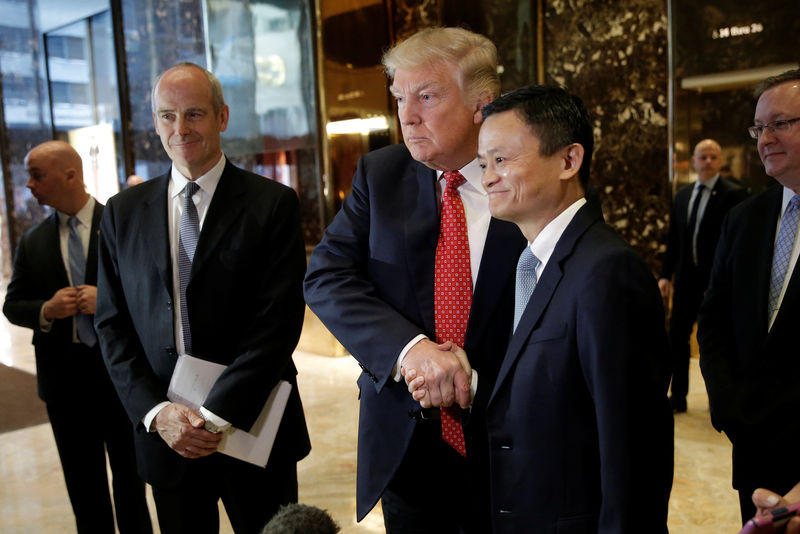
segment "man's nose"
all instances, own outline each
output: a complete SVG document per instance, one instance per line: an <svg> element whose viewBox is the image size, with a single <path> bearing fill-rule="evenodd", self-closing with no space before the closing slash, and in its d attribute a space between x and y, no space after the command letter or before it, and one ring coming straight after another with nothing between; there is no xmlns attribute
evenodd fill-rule
<svg viewBox="0 0 800 534"><path fill-rule="evenodd" d="M419 122L419 114L416 106L411 102L406 101L402 106L398 106L398 117L400 120L401 124L415 124Z"/></svg>

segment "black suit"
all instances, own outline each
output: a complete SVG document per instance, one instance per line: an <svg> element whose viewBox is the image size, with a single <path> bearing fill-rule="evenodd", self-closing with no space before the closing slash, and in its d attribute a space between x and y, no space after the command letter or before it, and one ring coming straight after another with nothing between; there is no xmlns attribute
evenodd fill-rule
<svg viewBox="0 0 800 534"><path fill-rule="evenodd" d="M59 290L70 285L60 247L58 214L54 211L49 217L24 235L17 248L12 279L9 285L3 310L11 323L33 329L39 397L46 403L79 532L114 532L113 517L106 472L105 446L112 466L114 499L120 532L152 532L145 498L144 484L137 473L132 430L103 363L99 345L92 348L73 341L73 317L55 320L47 333L41 329L40 314L43 304ZM96 285L98 232L103 206L96 202L94 211L85 272L85 284Z"/></svg>
<svg viewBox="0 0 800 534"><path fill-rule="evenodd" d="M545 267L510 342L487 409L491 453L492 531L497 534L569 532L575 534L667 533L667 509L673 473L672 415L667 400L668 356L663 309L652 274L637 253L603 222L598 203L590 201L579 209L559 239Z"/></svg>
<svg viewBox="0 0 800 534"><path fill-rule="evenodd" d="M698 263L694 262L692 247L692 230L688 228L691 195L696 184L687 185L678 191L672 206L668 243L662 266L661 277L670 280L674 276L674 288L669 333L672 355L672 396L678 402L685 399L688 392L690 351L689 340L709 279L722 223L729 210L746 197L746 191L741 187L720 177L711 191L697 231L696 247Z"/></svg>
<svg viewBox="0 0 800 534"><path fill-rule="evenodd" d="M515 264L525 241L515 225L491 219L474 294L464 347L472 365L479 373L477 396L465 426L470 477L465 478L467 466L441 439L440 421L418 420L420 408L408 392L404 381L394 382L391 372L403 347L420 332L434 340L434 266L440 221L435 171L412 159L405 145L395 145L369 153L360 159L350 194L311 257L305 283L305 296L310 307L353 355L364 371L358 381L361 401L358 448L357 518L361 521L389 487L395 493L430 504L453 492L440 489L439 480L450 489L461 488L460 508L442 516L461 517L462 527L485 533L488 528L488 462L484 421L485 407L507 342L512 320ZM438 482L420 485L420 473Z"/></svg>
<svg viewBox="0 0 800 534"><path fill-rule="evenodd" d="M748 504L753 488L766 487L783 495L800 479L800 457L793 453L800 438L800 423L797 418L800 408L800 388L797 381L800 368L797 345L797 327L800 314L800 275L795 267L774 324L769 332L767 307L770 272L783 188L776 186L747 200L732 210L723 226L709 287L699 315L698 339L700 344L701 367L709 395L712 422L715 428L726 433L733 445L733 486L740 491L740 500ZM755 509L751 502L743 511L743 519L753 515Z"/></svg>
<svg viewBox="0 0 800 534"><path fill-rule="evenodd" d="M281 504L297 499L296 462L308 454L310 445L291 356L301 332L304 309L301 286L305 263L297 196L291 189L227 163L210 204L199 237L186 296L194 356L229 366L213 386L203 405L239 429L250 430L272 388L282 379L293 387L266 470L218 453L199 459L185 459L172 450L156 432L147 432L141 421L150 409L166 399L167 388L177 359L173 321L173 283L167 217L169 173L125 191L110 199L103 218L96 323L113 381L136 428L137 454L144 479L160 492L175 491L201 495L213 503L221 497L237 532L253 531L263 525ZM185 526L189 518L164 517L159 505L159 521L172 520Z"/></svg>

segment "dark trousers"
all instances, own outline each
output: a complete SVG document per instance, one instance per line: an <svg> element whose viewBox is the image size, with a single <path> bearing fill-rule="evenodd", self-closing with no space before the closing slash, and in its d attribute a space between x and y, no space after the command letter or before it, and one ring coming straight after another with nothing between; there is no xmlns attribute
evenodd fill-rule
<svg viewBox="0 0 800 534"><path fill-rule="evenodd" d="M169 488L152 487L162 534L217 534L219 530L218 500L222 500L235 534L259 534L264 526L282 505L297 502L298 496L296 462L270 463L265 469L219 453L215 453L209 457L197 460L197 469L190 470L178 486Z"/></svg>
<svg viewBox="0 0 800 534"><path fill-rule="evenodd" d="M419 421L408 450L400 467L381 499L385 525L387 534L484 534L490 531L489 523L490 517L488 467L488 458L483 447L470 447L471 439L467 440L467 460L441 439L441 424L439 420Z"/></svg>
<svg viewBox="0 0 800 534"><path fill-rule="evenodd" d="M75 385L75 395L60 402L51 399L46 405L77 527L78 534L114 533L114 510L117 517L117 525L121 534L152 534L152 529L145 494L145 484L138 475L133 440L133 427L114 390L98 352L83 346L75 348L84 352L86 358L96 363L94 372L87 372L84 383ZM106 451L112 472L113 512L106 465ZM89 419L79 411L90 406L93 412Z"/></svg>
<svg viewBox="0 0 800 534"><path fill-rule="evenodd" d="M669 325L669 337L671 349L672 378L671 389L672 398L684 399L688 395L690 352L690 338L705 292L707 283L699 279L695 272L689 272L676 279Z"/></svg>

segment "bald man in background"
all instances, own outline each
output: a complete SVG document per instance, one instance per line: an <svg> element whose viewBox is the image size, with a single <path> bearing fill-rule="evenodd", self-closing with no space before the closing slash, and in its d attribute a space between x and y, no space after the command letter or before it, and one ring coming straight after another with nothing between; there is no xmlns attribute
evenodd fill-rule
<svg viewBox="0 0 800 534"><path fill-rule="evenodd" d="M152 533L143 480L138 476L133 443L133 432L105 367L92 323L96 300L97 254L98 231L103 206L85 191L81 158L69 144L61 141L50 141L37 146L24 158L30 178L26 185L40 204L55 208L51 215L24 235L17 248L12 278L7 290L3 311L10 322L33 330L39 396L46 404L79 534L116 532L106 468L106 449L113 474L112 486L118 527L121 534Z"/></svg>
<svg viewBox="0 0 800 534"><path fill-rule="evenodd" d="M672 304L669 327L671 351L672 378L670 402L674 412L686 412L686 398L688 391L690 351L689 341L710 276L715 251L723 220L730 209L746 197L746 191L740 186L730 181L721 179L719 173L723 163L721 146L714 139L704 139L696 145L691 161L698 174L696 182L685 186L677 192L672 206L668 242L658 283L662 296L668 298L672 293Z"/></svg>

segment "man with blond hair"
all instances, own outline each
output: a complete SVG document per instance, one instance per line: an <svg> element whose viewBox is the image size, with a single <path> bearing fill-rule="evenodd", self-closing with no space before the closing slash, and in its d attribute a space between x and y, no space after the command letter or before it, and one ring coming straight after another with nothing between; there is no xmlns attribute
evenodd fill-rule
<svg viewBox="0 0 800 534"><path fill-rule="evenodd" d="M500 90L495 46L483 36L458 28L433 28L420 31L387 52L383 60L397 105L404 142L366 154L358 163L351 193L311 256L305 282L305 296L310 307L359 362L363 372L358 381L361 401L358 454L357 518L361 521L381 498L385 525L389 534L413 532L449 533L489 531L488 447L484 421L485 407L511 330L514 266L524 241L516 226L491 218L476 159L482 107L495 98ZM445 408L424 409L410 396L402 375L426 377L425 390ZM454 346L465 347L467 358L456 358Z"/></svg>
<svg viewBox="0 0 800 534"><path fill-rule="evenodd" d="M128 420L104 364L92 322L96 301L98 232L103 206L87 193L84 186L81 157L70 145L62 141L48 141L32 149L25 158L29 178L27 186L39 203L54 208L53 214L24 235L17 248L12 279L8 287L3 310L10 322L33 330L39 396L45 402L75 518L78 533L114 533L114 513L121 534L152 532L143 483L137 473L132 426ZM111 466L114 507L109 493L105 450Z"/></svg>

